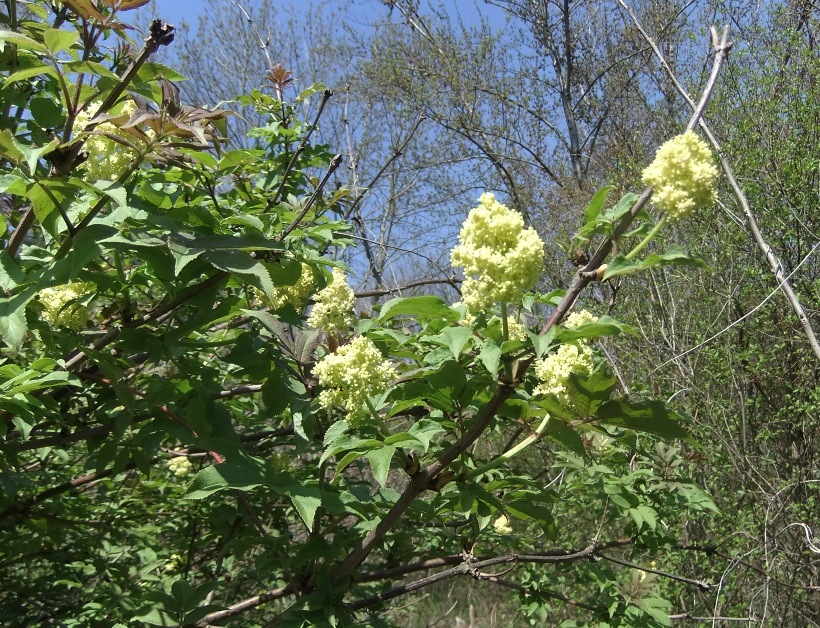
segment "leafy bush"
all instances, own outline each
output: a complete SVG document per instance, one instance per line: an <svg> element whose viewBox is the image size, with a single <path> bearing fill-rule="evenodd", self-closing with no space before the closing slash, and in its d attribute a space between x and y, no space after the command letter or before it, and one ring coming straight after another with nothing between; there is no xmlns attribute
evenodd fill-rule
<svg viewBox="0 0 820 628"><path fill-rule="evenodd" d="M521 621L622 626L666 626L674 586L661 587L664 559L686 521L714 504L684 473L678 448L662 441L687 438L686 419L661 402L624 394L594 343L631 330L608 316L567 316L581 290L593 281L668 263L698 264L678 248L636 259L664 224L643 209L649 196L629 194L607 209L608 187L592 198L576 243L599 250L566 291L533 292L538 273L516 264L519 254L537 260L544 243L511 211L486 196L468 218L456 260L471 272L464 284L484 298L480 311L427 294L395 298L355 316L339 252L353 244L346 220L355 192L329 185L342 157L311 140L317 123L299 118L297 105L331 96L319 85L287 101L289 72L273 67L267 85L237 101L255 107L266 123L250 132L255 148L231 150L224 135L227 112L182 105L175 70L151 61L152 53L173 40L173 28L155 21L140 49L129 46L120 14L145 1L12 4L1 33L3 68L0 190L10 231L0 262L2 353L0 411L4 588L0 596L0 617L7 624L101 625L312 625L390 622L397 617L383 602L462 574L516 591ZM643 237L633 250L604 265L615 241ZM507 225L502 239L495 223L479 225L482 206ZM709 588L696 580L677 576L670 582Z"/></svg>

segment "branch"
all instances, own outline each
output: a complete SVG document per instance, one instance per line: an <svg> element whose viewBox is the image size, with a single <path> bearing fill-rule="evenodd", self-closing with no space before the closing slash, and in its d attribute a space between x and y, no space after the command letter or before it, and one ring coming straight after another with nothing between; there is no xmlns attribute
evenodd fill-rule
<svg viewBox="0 0 820 628"><path fill-rule="evenodd" d="M595 540L582 549L574 550L554 550L546 552L533 554L512 554L480 560L461 557L462 562L453 568L420 579L412 582L403 584L365 599L354 602L348 606L353 610L359 610L420 589L460 575L468 575L478 579L484 579L488 580L497 576L482 573L483 569L497 565L506 564L516 565L525 563L550 564L571 563L597 555L599 547L607 548L628 545L632 543L631 539L622 539L598 545Z"/></svg>
<svg viewBox="0 0 820 628"><path fill-rule="evenodd" d="M282 175L282 180L271 202L271 205L278 203L280 199L285 186L288 181L288 177L296 161L304 150L310 137L318 125L319 120L329 99L334 94L329 90L325 90L313 122L309 127L307 131L300 141L295 152L293 154Z"/></svg>
<svg viewBox="0 0 820 628"><path fill-rule="evenodd" d="M658 575L667 578L678 581L698 587L701 591L708 592L715 586L708 582L691 579L655 569L638 565L627 561L606 555L601 552L597 552L596 555L611 562L638 570Z"/></svg>
<svg viewBox="0 0 820 628"><path fill-rule="evenodd" d="M43 491L24 501L18 504L0 512L0 521L16 515L25 513L31 508L55 496L81 487L116 474L112 468L79 477ZM124 468L116 472L118 474L136 467L136 464L132 462L127 464Z"/></svg>
<svg viewBox="0 0 820 628"><path fill-rule="evenodd" d="M717 153L721 166L737 199L743 210L753 237L757 245L763 253L778 283L778 287L782 291L792 310L798 318L814 354L820 361L820 345L807 315L783 271L783 264L763 237L747 198L738 183L731 167L719 143L705 122L699 118L699 125ZM680 83L658 47L641 25L636 15L624 0L617 1L629 15L641 35L650 46L677 91L695 112L698 112L694 102ZM725 44L726 33L722 44L731 46L731 43ZM713 44L716 34L713 30Z"/></svg>
<svg viewBox="0 0 820 628"><path fill-rule="evenodd" d="M612 249L614 244L628 229L632 222L648 201L652 193L652 188L646 188L636 202L630 211L617 226L612 235L603 242L585 267L577 271L564 297L548 320L542 328L541 333L545 333L562 319L569 311L582 290L595 278L597 269L605 261ZM731 45L728 39L729 28L726 26L720 41L715 41L713 29L713 41L715 52L715 57L711 73L703 92L700 102L695 108L686 130L692 130L700 119L710 98L722 65L728 55Z"/></svg>
<svg viewBox="0 0 820 628"><path fill-rule="evenodd" d="M329 179L339 166L342 160L342 155L338 154L333 157L325 174L299 214L290 226L283 231L277 239L281 242L300 224L321 193Z"/></svg>
<svg viewBox="0 0 820 628"><path fill-rule="evenodd" d="M404 290L427 285L446 284L452 286L461 280L451 277L452 278L441 279L437 278L413 281L403 285L390 288L358 292L354 293L356 298L376 297L396 293L400 293Z"/></svg>

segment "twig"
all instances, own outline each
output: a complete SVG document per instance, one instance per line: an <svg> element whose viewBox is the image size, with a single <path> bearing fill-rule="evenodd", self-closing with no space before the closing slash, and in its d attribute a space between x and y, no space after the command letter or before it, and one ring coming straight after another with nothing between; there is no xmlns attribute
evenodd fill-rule
<svg viewBox="0 0 820 628"><path fill-rule="evenodd" d="M413 281L403 285L390 288L358 292L354 293L356 298L376 297L396 293L400 293L404 290L408 290L413 288L427 285L446 284L451 286L455 283L462 281L453 277L443 279L437 278Z"/></svg>
<svg viewBox="0 0 820 628"><path fill-rule="evenodd" d="M771 247L764 239L746 196L740 187L729 163L719 143L703 119L699 119L698 123L717 154L722 168L733 191L745 214L749 228L757 245L763 253L778 283L778 288L782 291L792 310L798 318L813 352L820 360L820 345L807 315L783 271L783 265ZM617 1L629 15L641 35L651 47L661 66L682 98L698 113L694 102L680 83L658 47L642 26L634 12L624 0ZM726 33L720 44L732 46L725 43ZM713 29L713 44L717 34Z"/></svg>
<svg viewBox="0 0 820 628"><path fill-rule="evenodd" d="M596 552L596 555L608 561L638 570L658 575L670 579L693 585L697 587L702 591L707 592L711 590L714 585L706 581L696 580L673 574L648 567L637 565L633 563L604 554L601 552Z"/></svg>
<svg viewBox="0 0 820 628"><path fill-rule="evenodd" d="M283 173L281 182L271 201L271 205L278 203L280 199L285 186L288 181L289 175L296 161L304 150L311 135L318 126L319 120L329 99L334 94L329 90L325 90L313 122L308 128L306 133L304 134L285 169Z"/></svg>
<svg viewBox="0 0 820 628"><path fill-rule="evenodd" d="M333 157L325 174L299 214L289 227L284 230L278 237L278 241L283 241L302 221L321 193L327 182L332 175L342 162L342 155L338 154Z"/></svg>

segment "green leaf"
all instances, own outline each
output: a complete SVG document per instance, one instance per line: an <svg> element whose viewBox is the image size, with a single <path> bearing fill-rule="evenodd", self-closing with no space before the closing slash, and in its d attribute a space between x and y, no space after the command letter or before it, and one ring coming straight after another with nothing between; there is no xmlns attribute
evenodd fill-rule
<svg viewBox="0 0 820 628"><path fill-rule="evenodd" d="M178 626L179 622L177 621L163 609L154 608L131 618L131 621L135 621L154 626Z"/></svg>
<svg viewBox="0 0 820 628"><path fill-rule="evenodd" d="M460 315L449 307L439 296L424 295L426 296L403 297L392 299L383 305L377 321L383 323L398 316L407 315L411 316L417 320L422 321L437 319L442 319L452 322L458 321Z"/></svg>
<svg viewBox="0 0 820 628"><path fill-rule="evenodd" d="M48 65L42 64L20 70L10 75L4 80L3 87L7 87L12 84L19 81L25 80L34 76L45 74L57 77L58 73L52 66Z"/></svg>
<svg viewBox="0 0 820 628"><path fill-rule="evenodd" d="M442 341L450 350L454 358L457 360L465 346L472 336L472 329L468 327L458 326L452 326L444 329L442 333L431 338Z"/></svg>
<svg viewBox="0 0 820 628"><path fill-rule="evenodd" d="M603 279L608 279L612 277L637 273L642 269L642 265L640 261L633 261L629 260L623 255L619 255L609 262L604 274Z"/></svg>
<svg viewBox="0 0 820 628"><path fill-rule="evenodd" d="M624 427L631 430L654 434L663 438L672 439L676 438L690 440L691 438L681 425L682 417L676 413L670 411L662 401L641 399L634 397L626 397L605 402L598 410L597 417L602 423L611 425Z"/></svg>
<svg viewBox="0 0 820 628"><path fill-rule="evenodd" d="M643 262L643 268L650 268L655 266L676 265L682 265L703 268L708 268L708 266L704 261L692 256L678 245L671 245L665 253L661 254L649 254Z"/></svg>
<svg viewBox="0 0 820 628"><path fill-rule="evenodd" d="M28 329L25 309L26 305L35 295L35 290L31 289L9 298L0 298L0 336L9 346L17 348L21 346Z"/></svg>
<svg viewBox="0 0 820 628"><path fill-rule="evenodd" d="M46 52L46 47L42 44L20 33L3 29L0 29L0 42L7 42L15 45L21 49L27 49L42 52ZM5 50L5 46L0 49Z"/></svg>
<svg viewBox="0 0 820 628"><path fill-rule="evenodd" d="M408 431L408 432L423 444L425 452L427 450L432 439L435 435L446 430L437 422L426 418L415 423Z"/></svg>
<svg viewBox="0 0 820 628"><path fill-rule="evenodd" d="M65 119L65 115L61 105L56 102L52 99L47 97L33 98L30 102L30 110L33 118L41 127L45 128L61 126Z"/></svg>
<svg viewBox="0 0 820 628"><path fill-rule="evenodd" d="M323 439L323 447L327 449L329 447L333 444L340 438L345 435L350 428L348 421L344 420L336 422L327 429Z"/></svg>
<svg viewBox="0 0 820 628"><path fill-rule="evenodd" d="M328 88L322 83L314 83L300 93L297 97L295 101L296 103L300 103L308 98L312 95L319 92L324 92Z"/></svg>
<svg viewBox="0 0 820 628"><path fill-rule="evenodd" d="M173 238L184 246L190 249L237 251L278 250L284 250L284 245L277 241L266 238L264 235L256 233L247 233L239 235L217 234L192 238L177 235Z"/></svg>
<svg viewBox="0 0 820 628"><path fill-rule="evenodd" d="M536 334L526 329L526 333L533 345L537 358L542 358L549 350L553 346L556 335L558 332L558 328L553 325L546 334Z"/></svg>
<svg viewBox="0 0 820 628"><path fill-rule="evenodd" d="M222 490L231 489L247 490L266 484L265 474L260 470L225 462L227 463L213 465L205 468L198 472L184 496L187 499L197 500L202 499Z"/></svg>
<svg viewBox="0 0 820 628"><path fill-rule="evenodd" d="M44 30L44 41L47 48L53 55L71 47L78 41L79 36L79 32L75 30L65 30L51 28Z"/></svg>
<svg viewBox="0 0 820 628"><path fill-rule="evenodd" d="M288 489L287 494L290 498L299 515L309 531L312 527L317 509L321 506L321 493L317 487L297 485Z"/></svg>
<svg viewBox="0 0 820 628"><path fill-rule="evenodd" d="M614 186L605 186L598 190L594 195L587 206L584 211L584 219L587 224L595 220L601 212L605 204L608 195L614 188Z"/></svg>
<svg viewBox="0 0 820 628"><path fill-rule="evenodd" d="M482 346L479 356L482 363L489 372L491 377L495 378L497 374L501 356L501 348L492 338L486 338Z"/></svg>
<svg viewBox="0 0 820 628"><path fill-rule="evenodd" d="M643 527L644 523L649 526L652 530L656 530L657 518L657 512L649 506L645 505L641 505L634 508L629 508L628 513L635 523L639 532Z"/></svg>
<svg viewBox="0 0 820 628"><path fill-rule="evenodd" d="M386 446L368 451L365 455L371 465L375 479L382 487L386 486L390 468L390 464L396 451L396 447L391 445Z"/></svg>
<svg viewBox="0 0 820 628"><path fill-rule="evenodd" d="M23 161L27 164L29 173L33 177L36 168L37 162L41 156L50 152L59 145L59 140L55 138L45 146L41 147L34 147L28 146L19 142L9 129L3 129L0 133L0 155L1 155L16 163Z"/></svg>
<svg viewBox="0 0 820 628"><path fill-rule="evenodd" d="M110 198L120 207L127 207L127 193L124 187L119 183L115 181L110 182L102 181L98 181L94 184L90 184L89 187L94 190Z"/></svg>
<svg viewBox="0 0 820 628"><path fill-rule="evenodd" d="M583 440L579 434L573 429L569 428L564 428L549 434L549 438L554 441L559 443L573 453L580 457L585 457L587 453Z"/></svg>
<svg viewBox="0 0 820 628"><path fill-rule="evenodd" d="M4 249L0 253L0 289L9 292L25 281L26 277L25 273L20 269L15 260L12 259Z"/></svg>
<svg viewBox="0 0 820 628"><path fill-rule="evenodd" d="M571 328L560 328L556 333L556 339L563 342L581 339L595 338L607 336L617 336L623 333L634 334L634 329L627 325L607 315L603 315L594 323L585 323L577 327Z"/></svg>
<svg viewBox="0 0 820 628"><path fill-rule="evenodd" d="M614 207L605 212L604 216L608 221L615 222L630 211L639 197L639 195L634 193L626 193Z"/></svg>
<svg viewBox="0 0 820 628"><path fill-rule="evenodd" d="M259 289L269 298L273 298L275 289L268 272L264 266L248 253L232 250L214 250L203 252L202 258L217 268L243 278Z"/></svg>
<svg viewBox="0 0 820 628"><path fill-rule="evenodd" d="M219 581L206 581L194 587L184 579L179 579L174 582L171 587L171 593L177 604L175 609L186 614L198 607L207 597L210 593L218 587Z"/></svg>

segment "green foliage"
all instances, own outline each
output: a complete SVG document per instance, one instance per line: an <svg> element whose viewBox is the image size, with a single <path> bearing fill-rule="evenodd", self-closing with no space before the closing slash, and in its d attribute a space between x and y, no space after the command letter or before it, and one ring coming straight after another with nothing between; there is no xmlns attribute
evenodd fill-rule
<svg viewBox="0 0 820 628"><path fill-rule="evenodd" d="M303 279L313 279L313 299L338 261L333 253L351 244L344 219L351 192L327 185L340 162L327 146L318 145L296 106L326 90L316 85L289 102L260 88L238 102L254 106L264 123L250 133L252 147L226 151L223 112L181 105L172 70L147 60L170 36L158 23L127 72L105 50L104 39L126 36L116 10L82 2L69 2L52 17L38 4L27 19L10 19L0 38L10 66L0 100L0 178L14 229L0 258L2 361L0 365L0 525L5 533L0 561L7 575L0 599L0 620L9 623L84 625L264 625L353 625L399 582L430 565L462 565L451 574L490 578L471 563L521 562L510 581L521 596L520 615L533 623L566 614L567 592L584 600L577 608L600 626L668 625L668 598L632 568L674 544L676 524L715 506L677 466L679 449L660 443L690 440L684 419L660 401L622 394L608 366L598 358L588 375L568 374L566 400L537 394L532 362L573 343L579 345L633 331L610 316L571 329L546 322L551 309L574 297L559 290L472 315L434 295L394 298L341 334L308 329L304 322L311 302L273 301ZM397 379L358 408L323 408L315 401L321 386L311 369L357 334L371 339L398 371ZM580 242L607 239L628 216L634 195L603 212L605 192L598 192L586 212ZM682 259L674 253L646 258L644 268ZM92 167L102 162L111 176L95 177ZM367 420L346 420L363 409Z"/></svg>

